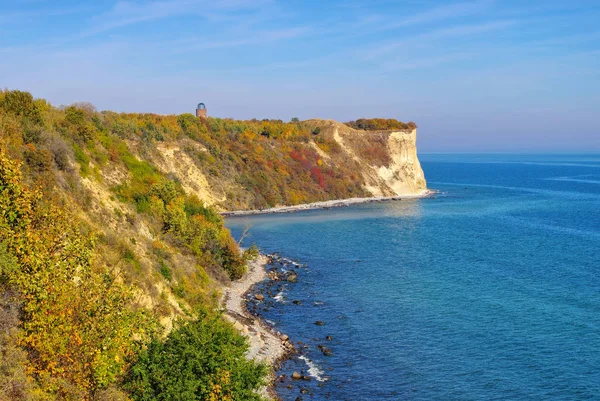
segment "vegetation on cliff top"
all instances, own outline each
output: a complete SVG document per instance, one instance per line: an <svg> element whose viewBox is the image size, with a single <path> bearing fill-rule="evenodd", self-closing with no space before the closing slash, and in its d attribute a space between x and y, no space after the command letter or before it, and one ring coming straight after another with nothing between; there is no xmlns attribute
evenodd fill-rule
<svg viewBox="0 0 600 401"><path fill-rule="evenodd" d="M352 128L357 129L371 131L396 130L411 130L417 128L416 124L413 122L404 123L399 121L395 119L388 119L376 118L366 119L362 118L355 121L346 122L345 124Z"/></svg>

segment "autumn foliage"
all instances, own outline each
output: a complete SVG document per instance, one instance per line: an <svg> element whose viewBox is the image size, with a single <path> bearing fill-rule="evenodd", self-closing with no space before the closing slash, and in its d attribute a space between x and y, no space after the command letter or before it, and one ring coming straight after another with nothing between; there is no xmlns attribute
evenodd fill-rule
<svg viewBox="0 0 600 401"><path fill-rule="evenodd" d="M411 130L417 127L414 122L405 123L394 119L388 119L378 118L366 119L362 118L355 121L351 121L344 124L356 129L371 131L401 130Z"/></svg>
<svg viewBox="0 0 600 401"><path fill-rule="evenodd" d="M184 318L177 324L180 330L196 327L191 333L201 339L228 332L227 343L214 343L215 354L208 354L203 361L217 368L218 375L209 377L217 397L227 388L249 394L262 380L264 369L248 361L227 365L215 355L243 355L247 347L242 337L218 316L198 315L196 307L214 308L216 300L213 280L240 277L245 270L247 255L241 253L218 213L195 197L187 195L180 185L147 161L131 152L126 142L132 134L149 150L155 142L182 128L176 118L166 120L150 115L134 117L98 112L88 103L56 108L22 91L0 91L0 327L0 400L117 400L140 399L135 391L123 391L123 381L149 345L162 343L164 333L156 321L177 311ZM116 168L127 172L128 180L110 186L112 203L124 205L113 210L98 202L83 181L104 184L104 173ZM148 253L144 253L146 238L137 234L140 227L151 230ZM202 326L192 326L205 316L208 320ZM118 225L106 224L107 216ZM205 399L199 392L194 399ZM201 372L196 380L205 380Z"/></svg>
<svg viewBox="0 0 600 401"><path fill-rule="evenodd" d="M129 308L130 289L116 281L114 276L104 269L95 269L92 263L95 240L82 236L76 224L38 190L30 190L24 186L18 163L8 158L4 147L0 142L0 241L16 261L14 268L1 271L3 287L16 289L23 307L23 320L20 343L29 355L29 373L40 385L41 392L70 399L86 399L94 389L108 385L124 372L126 360L134 351L133 335L144 338L145 316Z"/></svg>
<svg viewBox="0 0 600 401"><path fill-rule="evenodd" d="M219 300L219 285L243 276L248 258L255 254L255 248L243 254L225 226L219 210L254 209L334 199L368 196L358 162L349 156L323 123L312 121L250 120L244 121L208 117L200 119L191 114L169 115L100 112L86 102L58 108L24 91L0 91L0 329L0 399L26 400L142 400L185 399L195 400L258 399L254 392L264 376L265 368L243 358L247 346L242 337L214 312ZM165 143L177 147L205 177L218 202L210 206L188 190L177 176L160 167ZM370 131L352 143L355 158L374 166L387 166L390 162L385 134ZM354 128L373 131L414 129L415 125L391 119L361 119L347 124Z"/></svg>

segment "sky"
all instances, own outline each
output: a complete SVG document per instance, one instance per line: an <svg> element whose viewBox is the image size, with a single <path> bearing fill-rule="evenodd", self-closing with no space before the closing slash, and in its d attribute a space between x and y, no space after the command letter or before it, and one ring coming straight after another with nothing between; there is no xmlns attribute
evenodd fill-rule
<svg viewBox="0 0 600 401"><path fill-rule="evenodd" d="M244 119L257 118L322 118L347 121L359 118L383 117L417 122L419 152L600 152L600 0L574 0L388 1L235 0L82 1L0 0L0 88L26 90L59 106L87 100L101 110L168 114L193 112L198 102L205 102L210 116Z"/></svg>

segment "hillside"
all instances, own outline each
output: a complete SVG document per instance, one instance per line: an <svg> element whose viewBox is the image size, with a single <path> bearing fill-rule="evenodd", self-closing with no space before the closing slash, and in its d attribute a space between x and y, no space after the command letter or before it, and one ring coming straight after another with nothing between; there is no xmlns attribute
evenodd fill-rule
<svg viewBox="0 0 600 401"><path fill-rule="evenodd" d="M183 132L166 130L161 133L161 139L145 142L134 136L128 136L126 142L130 151L177 179L187 193L196 195L199 199L221 211L256 209L344 198L417 194L427 187L416 153L416 129L392 131L358 131L336 121L312 120L295 123L285 123L278 121L236 121L209 118L203 121L184 115L177 118ZM145 116L163 125L176 117Z"/></svg>
<svg viewBox="0 0 600 401"><path fill-rule="evenodd" d="M359 131L334 121L313 120L286 123L273 120L239 121L213 118L199 119L189 114L177 115L131 114L96 111L90 103L58 108L25 92L0 91L0 285L2 304L0 345L5 352L0 365L0 399L162 399L154 393L193 391L195 399L208 399L208 393L219 399L255 399L253 391L261 382L265 367L239 359L245 348L243 340L215 312L223 285L244 275L246 262L256 254L252 249L242 254L223 223L219 211L263 208L342 198L412 194L423 192L426 184L416 153L415 127L394 131ZM161 377L169 363L159 360L171 345L178 351L214 337L215 353L198 358L210 367L202 377L158 389L151 377ZM186 365L171 368L175 372L192 368Z"/></svg>

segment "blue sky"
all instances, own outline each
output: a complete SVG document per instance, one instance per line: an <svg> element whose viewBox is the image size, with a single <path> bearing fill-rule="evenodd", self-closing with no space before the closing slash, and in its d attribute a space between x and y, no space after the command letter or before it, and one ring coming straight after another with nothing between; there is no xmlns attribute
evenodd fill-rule
<svg viewBox="0 0 600 401"><path fill-rule="evenodd" d="M419 124L419 151L600 151L600 1L573 0L507 1L318 1L232 0L92 1L0 0L0 87L27 90L57 105L89 100L101 110L171 113L192 112L199 101L206 103L210 116L241 118L328 118L345 121L362 117L390 117Z"/></svg>

